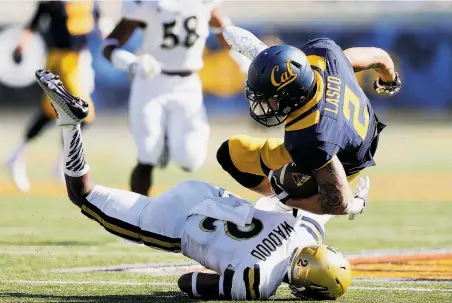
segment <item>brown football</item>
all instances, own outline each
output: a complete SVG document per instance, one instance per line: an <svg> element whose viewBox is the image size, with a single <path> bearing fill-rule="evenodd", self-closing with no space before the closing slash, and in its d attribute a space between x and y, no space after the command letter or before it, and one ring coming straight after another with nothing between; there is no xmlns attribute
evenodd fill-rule
<svg viewBox="0 0 452 303"><path fill-rule="evenodd" d="M278 169L274 171L274 175L278 178L279 182L287 193L293 197L298 198L307 198L317 193L318 191L318 185L315 179L312 174L304 174L299 172L296 167L295 163L291 162Z"/></svg>

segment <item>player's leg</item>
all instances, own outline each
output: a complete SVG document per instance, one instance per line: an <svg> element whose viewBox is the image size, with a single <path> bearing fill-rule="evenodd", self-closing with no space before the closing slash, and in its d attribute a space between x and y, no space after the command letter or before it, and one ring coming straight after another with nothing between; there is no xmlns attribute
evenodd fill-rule
<svg viewBox="0 0 452 303"><path fill-rule="evenodd" d="M271 169L276 169L291 161L290 157L284 147L283 143L283 139L275 138L264 139L245 135L235 135L224 142L217 151L217 160L224 170L230 174L235 180L243 186L264 195L271 195L271 188L267 176Z"/></svg>
<svg viewBox="0 0 452 303"><path fill-rule="evenodd" d="M165 99L162 97L157 97L160 90L158 78L151 82L141 79L135 78L133 82L129 102L129 120L135 143L137 150L137 163L132 172L130 180L130 185L131 191L144 195L149 195L153 182L153 171L155 166L159 164L164 148L165 124L165 111L164 107ZM152 89L149 89L149 85L152 85Z"/></svg>
<svg viewBox="0 0 452 303"><path fill-rule="evenodd" d="M93 72L91 66L91 61L87 60L87 55L82 56L82 53L73 51L60 51L59 56L60 60L56 63L54 68L50 70L59 75L65 87L71 94L79 97L87 103L89 108L88 116L82 121L81 126L82 130L87 128L95 119L95 109L94 104L90 97L90 93L93 85ZM64 171L63 152L61 152L57 158L54 165L53 174L56 179L61 180L64 184ZM54 114L54 110L51 108L49 100L48 105L48 112Z"/></svg>
<svg viewBox="0 0 452 303"><path fill-rule="evenodd" d="M207 152L210 129L207 119L206 112L203 103L201 84L197 75L193 75L186 78L176 79L179 83L176 84L180 87L181 93L174 93L168 105L167 128L169 152L171 157L180 167L186 171L194 171L199 169L203 164L205 160Z"/></svg>
<svg viewBox="0 0 452 303"><path fill-rule="evenodd" d="M140 227L142 212L151 202L150 198L130 192L116 189L111 189L93 184L90 179L89 166L85 159L80 123L87 116L88 106L85 102L69 94L55 75L39 70L36 74L38 82L51 100L57 114L57 125L61 126L63 134L65 173L68 195L71 201L79 207L85 215L101 224L105 229L114 234L129 240L141 243L143 238Z"/></svg>

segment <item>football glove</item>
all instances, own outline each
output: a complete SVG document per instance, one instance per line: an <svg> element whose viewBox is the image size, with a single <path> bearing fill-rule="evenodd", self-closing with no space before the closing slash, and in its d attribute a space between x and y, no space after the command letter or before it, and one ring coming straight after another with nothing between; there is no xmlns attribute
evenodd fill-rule
<svg viewBox="0 0 452 303"><path fill-rule="evenodd" d="M137 60L129 65L128 70L131 77L138 75L145 78L152 78L161 72L161 68L159 62L152 56L148 54L142 54L144 55L137 56Z"/></svg>
<svg viewBox="0 0 452 303"><path fill-rule="evenodd" d="M348 207L346 208L350 208L346 211L349 215L349 220L354 220L355 216L362 213L366 207L367 202L368 198L368 194L370 189L370 181L369 177L364 177L366 178L360 178L360 183L356 188L352 202L350 202Z"/></svg>
<svg viewBox="0 0 452 303"><path fill-rule="evenodd" d="M271 186L272 193L284 204L288 201L287 200L291 199L290 195L285 191L278 179L274 174L274 170L271 170L268 176L268 179Z"/></svg>
<svg viewBox="0 0 452 303"><path fill-rule="evenodd" d="M401 88L402 84L402 83L397 72L394 81L390 82L385 82L379 77L374 83L374 89L378 94L389 95L393 95L399 92Z"/></svg>

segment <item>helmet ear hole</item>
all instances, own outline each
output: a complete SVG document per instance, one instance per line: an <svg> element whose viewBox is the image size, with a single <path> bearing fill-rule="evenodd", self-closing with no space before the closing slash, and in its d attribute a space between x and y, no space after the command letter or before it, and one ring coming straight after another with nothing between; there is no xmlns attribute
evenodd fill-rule
<svg viewBox="0 0 452 303"><path fill-rule="evenodd" d="M261 71L261 74L264 74L266 67L267 66L264 66Z"/></svg>
<svg viewBox="0 0 452 303"><path fill-rule="evenodd" d="M299 62L294 61L290 61L291 63L292 64L298 68L299 70L301 68L301 64L297 63Z"/></svg>

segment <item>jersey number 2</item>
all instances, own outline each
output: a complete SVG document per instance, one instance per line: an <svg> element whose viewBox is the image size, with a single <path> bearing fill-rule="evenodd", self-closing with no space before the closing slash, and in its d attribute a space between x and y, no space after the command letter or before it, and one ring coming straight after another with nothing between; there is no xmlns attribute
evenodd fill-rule
<svg viewBox="0 0 452 303"><path fill-rule="evenodd" d="M236 225L232 223L227 221L223 221L224 223L224 230L226 235L232 239L239 241L246 240L253 238L260 234L264 228L263 222L255 218L253 218L251 223L247 231L242 230ZM205 232L214 232L217 227L214 223L220 220L209 217L205 217L200 223L200 229Z"/></svg>
<svg viewBox="0 0 452 303"><path fill-rule="evenodd" d="M173 22L163 24L163 34L164 32L163 41L161 47L165 49L171 49L176 47L181 44L180 37L175 34L174 30L178 21L174 20ZM183 46L189 48L193 46L199 37L199 35L196 30L198 24L198 20L196 16L192 16L187 18L183 21L183 26L187 34L183 42Z"/></svg>
<svg viewBox="0 0 452 303"><path fill-rule="evenodd" d="M351 119L353 124L354 128L363 141L367 134L369 123L369 113L367 105L361 110L361 105L359 97L345 84L344 98L343 113L346 119L350 121ZM363 114L364 120L362 124L359 120L359 116L363 109ZM352 113L351 104L354 108L353 113L353 118L351 111Z"/></svg>

